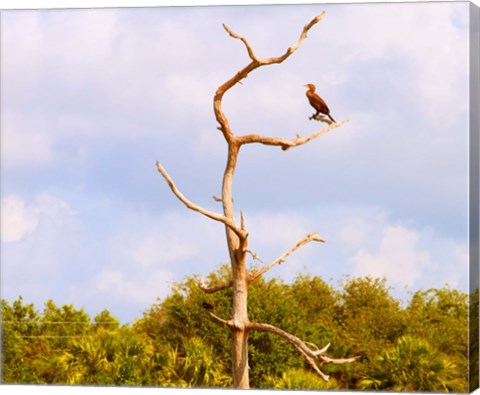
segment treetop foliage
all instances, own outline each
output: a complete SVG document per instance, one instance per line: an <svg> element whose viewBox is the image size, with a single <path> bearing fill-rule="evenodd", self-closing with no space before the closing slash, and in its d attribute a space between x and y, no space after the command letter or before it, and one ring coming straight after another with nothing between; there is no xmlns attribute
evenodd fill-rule
<svg viewBox="0 0 480 395"><path fill-rule="evenodd" d="M328 383L320 379L286 341L264 332L250 332L249 337L249 362L251 387L297 389L367 389L401 391L466 392L468 388L468 327L469 299L467 294L449 288L422 290L414 293L405 307L391 295L385 279L367 277L347 278L338 290L318 276L300 275L289 285L278 279L260 278L251 285L249 295L249 315L251 319L270 323L316 344L332 344L329 351L334 359L359 354L361 359L351 364L324 366L325 372L333 377ZM40 383L89 385L137 385L167 387L231 387L230 331L207 317L202 302L210 304L218 316L229 316L232 289L207 295L197 286L198 279L195 275L175 284L167 297L154 303L132 324L123 325L105 309L91 319L86 312L71 305L59 306L49 299L41 312L20 297L11 303L2 299L3 356L2 365L2 383ZM230 275L228 266L223 266L209 275L209 281L218 282L227 281Z"/></svg>

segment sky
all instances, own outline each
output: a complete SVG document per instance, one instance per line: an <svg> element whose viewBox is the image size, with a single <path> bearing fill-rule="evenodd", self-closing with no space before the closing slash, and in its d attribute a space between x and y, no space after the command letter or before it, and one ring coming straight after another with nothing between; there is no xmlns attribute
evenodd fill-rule
<svg viewBox="0 0 480 395"><path fill-rule="evenodd" d="M447 285L468 292L468 2L446 3L406 3L254 6L7 11L1 13L1 297L13 302L20 295L40 309L48 299L84 309L93 316L106 308L123 322L132 322L187 275L206 275L229 261L223 225L187 209L171 192L154 165L159 159L185 197L207 209L220 212L222 206L210 197L220 194L227 147L214 118L212 101L215 90L250 61L244 46L225 32L221 23L247 38L259 57L279 56L296 41L304 25L325 9L326 17L310 31L302 45L286 62L256 70L225 95L223 107L235 134L257 133L288 138L315 133L323 124L307 119L313 112L305 96L305 83L316 83L318 93L328 102L333 118L350 122L307 144L284 152L276 147L250 145L242 148L233 187L236 211L243 210L249 234L249 246L266 263L275 260L309 233L316 232L328 241L324 244L311 243L293 254L267 274L290 283L299 274L318 275L335 285L347 276L386 277L394 295L405 300L416 290Z"/></svg>

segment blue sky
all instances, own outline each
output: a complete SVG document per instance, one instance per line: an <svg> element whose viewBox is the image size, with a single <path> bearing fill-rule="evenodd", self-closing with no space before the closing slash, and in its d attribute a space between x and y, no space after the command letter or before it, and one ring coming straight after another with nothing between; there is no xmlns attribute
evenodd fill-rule
<svg viewBox="0 0 480 395"><path fill-rule="evenodd" d="M321 276L335 284L346 274L385 276L399 298L419 288L450 286L468 291L468 3L384 4L116 9L11 11L2 13L2 125L2 234L2 297L12 301L20 295L40 307L48 299L85 308L92 316L106 307L124 322L131 321L169 291L171 282L193 274L207 274L228 260L223 226L187 209L173 196L154 165L159 159L182 192L191 200L214 211L222 208L210 196L219 195L227 148L213 116L212 103L214 90L249 62L244 46L224 33L222 22L248 39L260 57L278 56L294 43L304 25L324 9L328 16L311 30L302 46L285 63L257 70L225 96L224 109L236 134L257 133L285 137L313 134L321 125L308 119L312 112L306 100L304 84L314 82L337 120L350 119L347 124L306 145L287 151L265 146L246 146L241 151L234 187L235 206L245 214L251 248L265 263L276 259L306 235L316 230L328 243L307 245L268 274L289 281L302 272Z"/></svg>

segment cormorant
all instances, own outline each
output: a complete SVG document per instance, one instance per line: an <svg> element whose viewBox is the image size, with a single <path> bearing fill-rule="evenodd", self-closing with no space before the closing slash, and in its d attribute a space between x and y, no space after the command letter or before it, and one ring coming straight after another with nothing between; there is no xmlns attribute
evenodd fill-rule
<svg viewBox="0 0 480 395"><path fill-rule="evenodd" d="M319 113L323 114L329 117L332 122L336 122L330 114L330 111L325 101L319 96L315 92L315 85L310 83L310 84L303 85L308 88L306 95L308 99L310 104L316 111L316 113L312 115L311 119L319 115Z"/></svg>

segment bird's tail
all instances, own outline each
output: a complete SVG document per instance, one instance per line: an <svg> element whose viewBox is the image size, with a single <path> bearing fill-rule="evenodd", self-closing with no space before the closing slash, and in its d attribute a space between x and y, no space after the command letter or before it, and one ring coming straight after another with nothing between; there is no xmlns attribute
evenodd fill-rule
<svg viewBox="0 0 480 395"><path fill-rule="evenodd" d="M330 114L327 114L327 115L333 123L337 123L336 122Z"/></svg>

